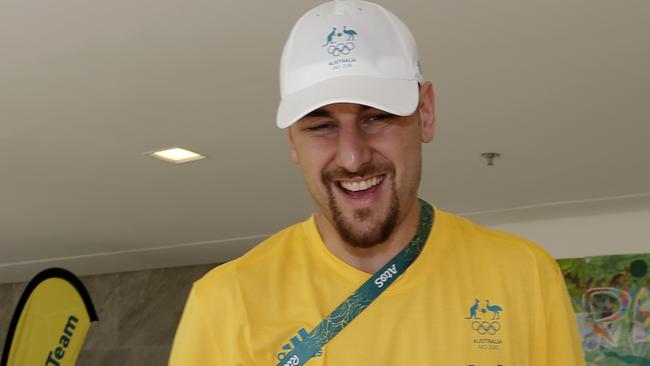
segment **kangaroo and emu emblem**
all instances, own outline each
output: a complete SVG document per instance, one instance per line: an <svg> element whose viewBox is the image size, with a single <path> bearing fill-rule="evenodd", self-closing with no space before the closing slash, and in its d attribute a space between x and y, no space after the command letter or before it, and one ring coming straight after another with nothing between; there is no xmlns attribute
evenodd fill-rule
<svg viewBox="0 0 650 366"><path fill-rule="evenodd" d="M343 26L342 30L338 30L337 27L332 27L332 30L327 34L325 43L320 47L327 47L328 53L335 57L343 55L347 55L356 47L354 42L358 34L355 30L351 29L350 30L347 25Z"/></svg>
<svg viewBox="0 0 650 366"><path fill-rule="evenodd" d="M488 298L486 301L486 306L483 308L480 307L480 300L475 298L475 302L468 312L470 312L469 316L465 317L465 319L481 319L477 314L479 311L484 314L488 312L492 312L492 320L496 320L500 319L500 314L503 310L502 306L496 305L490 305L490 301Z"/></svg>

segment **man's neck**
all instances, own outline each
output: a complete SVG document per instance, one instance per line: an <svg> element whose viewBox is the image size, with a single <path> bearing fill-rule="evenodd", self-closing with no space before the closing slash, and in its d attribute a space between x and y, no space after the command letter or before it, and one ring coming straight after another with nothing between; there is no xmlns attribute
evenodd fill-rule
<svg viewBox="0 0 650 366"><path fill-rule="evenodd" d="M315 217L316 224L325 245L330 252L346 263L362 271L370 274L374 273L402 250L411 240L417 231L420 220L420 205L418 200L409 207L409 211L402 221L398 223L390 236L385 242L369 248L363 248L355 247L343 241L340 237L334 226L321 214L317 214Z"/></svg>

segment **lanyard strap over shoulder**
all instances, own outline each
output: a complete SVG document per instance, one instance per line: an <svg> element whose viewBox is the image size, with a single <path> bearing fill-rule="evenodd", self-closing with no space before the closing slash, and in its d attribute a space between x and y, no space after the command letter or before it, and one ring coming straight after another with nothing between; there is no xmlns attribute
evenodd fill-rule
<svg viewBox="0 0 650 366"><path fill-rule="evenodd" d="M396 256L380 269L311 331L308 336L279 362L277 366L301 366L317 354L319 350L363 311L411 265L419 255L423 248L429 235L433 221L433 210L430 204L420 199L420 223L416 233L408 245L399 252Z"/></svg>

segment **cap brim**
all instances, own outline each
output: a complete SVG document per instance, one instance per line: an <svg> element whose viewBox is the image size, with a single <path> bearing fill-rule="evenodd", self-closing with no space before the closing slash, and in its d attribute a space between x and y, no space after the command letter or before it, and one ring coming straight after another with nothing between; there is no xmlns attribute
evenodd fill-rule
<svg viewBox="0 0 650 366"><path fill-rule="evenodd" d="M362 76L341 76L336 78L330 79L288 95L283 98L278 108L276 122L278 127L283 129L288 127L309 113L323 106L335 103L352 103L365 105L382 110L395 115L406 116L415 112L419 101L418 80L386 79Z"/></svg>

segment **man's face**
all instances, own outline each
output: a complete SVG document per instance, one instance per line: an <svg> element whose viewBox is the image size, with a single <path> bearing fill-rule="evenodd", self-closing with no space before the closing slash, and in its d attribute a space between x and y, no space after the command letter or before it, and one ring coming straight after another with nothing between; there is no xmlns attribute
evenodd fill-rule
<svg viewBox="0 0 650 366"><path fill-rule="evenodd" d="M342 239L350 245L358 247L370 247L385 242L417 201L417 194L421 173L421 143L431 141L434 129L433 89L430 83L426 83L421 87L419 108L414 114L404 117L392 115L384 111L357 104L341 103L327 105L312 112L290 127L289 136L293 161L301 167L308 188L320 211L336 229Z"/></svg>

